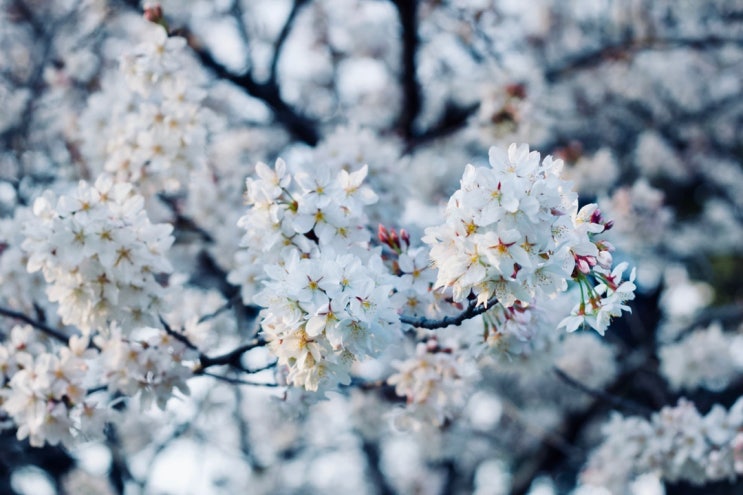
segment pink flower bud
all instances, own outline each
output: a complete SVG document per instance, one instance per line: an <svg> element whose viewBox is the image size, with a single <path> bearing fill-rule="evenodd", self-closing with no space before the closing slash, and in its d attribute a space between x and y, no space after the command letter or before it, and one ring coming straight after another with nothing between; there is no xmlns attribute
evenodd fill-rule
<svg viewBox="0 0 743 495"><path fill-rule="evenodd" d="M398 248L399 246L399 238L397 233L394 229L390 229L389 232L389 240L388 244L393 248Z"/></svg>
<svg viewBox="0 0 743 495"><path fill-rule="evenodd" d="M602 223L602 218L601 211L597 208L596 208L591 215L590 219L591 223L600 224Z"/></svg>
<svg viewBox="0 0 743 495"><path fill-rule="evenodd" d="M408 232L404 229L400 229L400 236L403 242L405 243L406 247L410 246L410 236Z"/></svg>
<svg viewBox="0 0 743 495"><path fill-rule="evenodd" d="M598 264L603 268L607 270L611 268L613 261L613 257L608 250L604 250L599 252L597 259Z"/></svg>
<svg viewBox="0 0 743 495"><path fill-rule="evenodd" d="M379 224L378 227L378 231L377 233L379 241L384 244L388 244L389 242L389 236L386 228L381 224Z"/></svg>
<svg viewBox="0 0 743 495"><path fill-rule="evenodd" d="M160 4L153 4L151 5L146 5L144 8L144 12L143 16L147 21L159 24L163 21L163 12L162 8Z"/></svg>

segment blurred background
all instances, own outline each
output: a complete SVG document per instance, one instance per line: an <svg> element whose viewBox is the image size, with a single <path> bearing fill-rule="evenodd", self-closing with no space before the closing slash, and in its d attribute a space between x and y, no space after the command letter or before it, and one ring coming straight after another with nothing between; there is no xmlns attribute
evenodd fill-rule
<svg viewBox="0 0 743 495"><path fill-rule="evenodd" d="M616 222L606 237L618 248L614 258L636 265L638 292L631 314L615 322L603 340L588 331L556 337L545 344L550 359L521 360L496 356L480 368L478 381L461 383L466 392L451 419L436 427L398 421L403 403L389 386L351 388L315 405L306 395L192 379L190 399L172 400L165 411L125 411L104 442L90 442L71 450L58 447L33 448L16 440L13 424L4 420L0 445L0 493L33 495L95 493L210 494L214 493L511 494L613 493L583 486L586 462L611 411L645 416L686 396L703 415L716 403L729 408L743 392L743 86L743 3L739 0L533 0L164 0L155 16L155 4L123 0L0 0L0 213L3 217L0 302L12 308L19 293L19 261L2 254L16 235L13 213L53 184L94 178L102 171L122 173L144 143L121 140L134 108L122 85L121 57L152 35L143 11L185 40L183 68L200 105L173 158L189 170L204 166L206 180L142 173L174 187L147 202L150 216L176 224L175 264L201 290L229 300L240 290L227 282L241 234L233 225L243 212L243 184L258 161L335 162L354 170L366 163L382 201L371 217L417 235L437 221L466 164L486 165L488 148L518 142L561 159L583 202L598 202L604 216ZM698 486L635 473L616 494L725 494L743 492L742 483L725 481ZM230 345L230 323L208 336ZM258 365L271 360L264 348L245 357ZM252 322L257 312L248 306L241 317ZM10 322L2 321L1 334L9 340ZM375 377L374 363L358 371ZM459 338L447 329L440 340Z"/></svg>

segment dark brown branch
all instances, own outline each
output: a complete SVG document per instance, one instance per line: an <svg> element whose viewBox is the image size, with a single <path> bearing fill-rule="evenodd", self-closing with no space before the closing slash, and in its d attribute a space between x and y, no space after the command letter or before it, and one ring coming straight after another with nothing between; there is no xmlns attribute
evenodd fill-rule
<svg viewBox="0 0 743 495"><path fill-rule="evenodd" d="M297 15L303 6L308 3L309 0L294 0L291 10L274 44L274 53L272 58L270 67L269 84L277 85L277 71L278 63L284 44L290 33Z"/></svg>
<svg viewBox="0 0 743 495"><path fill-rule="evenodd" d="M242 355L253 349L267 345L266 342L262 337L256 337L249 342L240 346L233 350L221 355L212 357L201 354L199 358L200 362L200 366L195 374L206 374L203 370L209 367L214 366L227 365L244 371L248 371L242 366L241 361Z"/></svg>
<svg viewBox="0 0 743 495"><path fill-rule="evenodd" d="M243 385L264 387L275 388L280 386L276 383L272 383L260 382L249 381L208 372L203 372L202 375L211 377L224 382L237 385Z"/></svg>
<svg viewBox="0 0 743 495"><path fill-rule="evenodd" d="M626 58L644 50L652 50L682 47L697 50L716 48L731 44L743 45L743 39L736 37L723 37L715 35L711 35L703 38L672 37L640 40L632 39L608 44L594 50L587 51L566 57L559 65L549 68L545 72L545 79L549 82L553 82L573 72L595 67L607 61Z"/></svg>
<svg viewBox="0 0 743 495"><path fill-rule="evenodd" d="M160 316L160 322L165 332L172 337L182 343L188 348L197 352L198 354L199 365L193 373L213 376L205 371L208 367L226 365L246 373L255 373L274 367L276 363L271 363L263 367L251 370L244 367L241 362L242 356L247 352L258 347L265 346L267 342L261 337L257 337L249 342L221 355L212 357L205 354L200 351L197 346L190 341L187 336L172 329L164 319Z"/></svg>
<svg viewBox="0 0 743 495"><path fill-rule="evenodd" d="M423 317L412 317L405 315L400 316L400 322L419 328L434 329L444 328L453 325L457 326L467 320L484 313L497 303L497 298L494 297L484 305L478 305L475 300L470 301L467 308L461 313L457 315L444 317L440 319L431 319Z"/></svg>
<svg viewBox="0 0 743 495"><path fill-rule="evenodd" d="M417 6L417 0L393 0L399 16L401 27L402 48L401 69L400 77L404 96L401 112L398 123L398 128L407 141L415 135L414 125L421 109L421 88L417 76L417 67L416 58L419 41L418 37Z"/></svg>
<svg viewBox="0 0 743 495"><path fill-rule="evenodd" d="M255 80L250 72L238 75L228 71L226 67L217 61L205 48L197 46L192 42L191 47L203 65L214 73L216 77L230 82L241 88L250 95L264 102L273 112L276 120L281 124L296 138L310 145L315 145L319 139L319 134L317 130L317 122L299 113L291 107L281 98L279 88L273 80L265 83L260 83Z"/></svg>
<svg viewBox="0 0 743 495"><path fill-rule="evenodd" d="M53 328L22 313L5 308L0 307L0 315L11 318L17 319L37 329L59 341L66 344L70 337L58 329Z"/></svg>
<svg viewBox="0 0 743 495"><path fill-rule="evenodd" d="M653 413L651 409L635 402L621 398L603 390L592 388L582 383L570 376L556 365L553 369L555 373L563 382L580 391L595 398L609 403L616 408L634 412L634 413L647 416Z"/></svg>
<svg viewBox="0 0 743 495"><path fill-rule="evenodd" d="M424 131L411 137L408 141L406 148L406 153L410 153L413 149L436 139L448 136L455 133L465 127L470 117L476 113L480 106L479 102L471 105L462 107L451 103L446 104L444 112L437 122Z"/></svg>

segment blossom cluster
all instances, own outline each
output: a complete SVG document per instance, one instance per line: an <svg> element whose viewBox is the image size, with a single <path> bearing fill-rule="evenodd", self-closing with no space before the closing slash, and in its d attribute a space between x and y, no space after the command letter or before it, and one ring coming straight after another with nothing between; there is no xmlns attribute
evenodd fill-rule
<svg viewBox="0 0 743 495"><path fill-rule="evenodd" d="M186 395L190 394L186 380L192 376L192 369L183 362L187 360L193 360L197 357L183 342L164 331L149 327L138 328L136 332L139 338L124 338L119 328L114 326L107 337L98 336L94 341L100 349L100 364L102 379L110 393L118 392L130 397L138 396L143 409L148 408L153 400L160 409L165 409L166 402L171 398L175 389Z"/></svg>
<svg viewBox="0 0 743 495"><path fill-rule="evenodd" d="M539 152L529 152L528 146L512 145L506 154L498 148L490 148L490 168L467 165L461 180L461 187L451 197L446 208L446 219L443 225L427 229L424 241L431 245L431 258L439 270L435 287L452 287L454 301L464 301L474 292L479 303L485 305L494 294L507 308L519 301L530 301L543 285L547 293L564 290L574 264L568 244L563 242L564 234L571 232L570 215L577 205L577 195L558 177L563 162L547 157L541 164Z"/></svg>
<svg viewBox="0 0 743 495"><path fill-rule="evenodd" d="M28 274L27 269L29 254L20 247L25 239L23 226L35 220L31 207L18 207L15 211L13 217L0 219L0 300L4 306L26 314L32 314L35 308L42 308L50 319L56 311L55 305L49 302L45 292L46 286L43 275L39 273Z"/></svg>
<svg viewBox="0 0 743 495"><path fill-rule="evenodd" d="M266 338L281 364L289 367L288 382L311 390L322 390L350 381L350 365L366 356L376 356L397 336L400 321L389 298L393 288L393 280L383 266L378 250L370 249L363 206L376 200L376 195L362 184L368 168L353 172L341 171L336 174L321 167L312 173L304 171L289 175L284 161L278 160L274 170L263 164L256 165L257 179L248 179L246 196L250 208L238 224L247 230L242 242L246 250L238 254L238 269L230 274L230 281L241 282L246 303L252 301L265 308L261 324ZM253 296L259 282L265 282L261 290Z"/></svg>
<svg viewBox="0 0 743 495"><path fill-rule="evenodd" d="M382 258L387 269L396 277L394 291L391 300L394 306L407 316L412 317L439 317L452 311L460 309L446 302L448 295L440 291L433 291L436 274L435 269L431 266L426 246L414 245L409 233L402 228L399 233L393 228L387 228L380 224L377 233L377 238L382 248Z"/></svg>
<svg viewBox="0 0 743 495"><path fill-rule="evenodd" d="M159 25L148 23L144 27L145 41L123 56L119 72L104 80L103 90L91 96L86 110L80 120L81 151L96 171L109 173L118 181L135 183L142 194L148 196L161 191L177 191L188 185L191 172L204 170L206 163L205 150L207 133L206 118L201 102L206 93L199 87L186 57L186 39L170 35Z"/></svg>
<svg viewBox="0 0 743 495"><path fill-rule="evenodd" d="M709 482L736 479L738 475L743 474L743 435L739 432L743 424L743 399L739 399L729 410L717 404L703 417L692 402L681 398L675 407L666 407L651 416L649 421L640 417L623 417L616 413L604 427L605 440L592 454L581 475L582 482L587 485L607 488L613 493L624 493L628 483L641 474L653 472L669 482L684 481L699 485Z"/></svg>
<svg viewBox="0 0 743 495"><path fill-rule="evenodd" d="M467 368L464 361L464 354L454 349L440 347L436 339L417 344L415 355L401 361L392 362L397 371L388 378L387 383L394 386L397 395L407 399L406 415L421 422L441 425L461 408L468 395L468 379L472 373Z"/></svg>
<svg viewBox="0 0 743 495"><path fill-rule="evenodd" d="M732 381L740 376L743 371L743 363L737 355L741 344L741 337L737 335L724 333L719 323L712 323L707 328L697 329L677 342L659 347L660 371L674 390L682 389L692 391L698 388L703 388L714 391L724 390Z"/></svg>
<svg viewBox="0 0 743 495"><path fill-rule="evenodd" d="M70 442L74 435L98 436L102 431L104 413L87 396L86 385L89 381L87 359L89 355L87 338L71 337L68 345L55 354L47 352L47 345L34 338L35 330L29 326L16 326L11 331L11 337L8 343L0 347L0 377L3 383L0 389L0 406L13 420L18 427L17 434L18 439L28 438L31 445L40 447L46 442L53 444Z"/></svg>
<svg viewBox="0 0 743 495"><path fill-rule="evenodd" d="M36 199L33 208L35 217L24 226L25 240L21 246L29 255L27 267L30 272L41 271L48 284L47 293L50 300L59 303L59 314L65 324L74 325L87 334L94 330L104 329L111 322L116 322L126 330L138 325L155 322L164 300L164 289L157 277L173 270L166 254L173 241L171 224L151 224L144 209L144 198L134 192L131 184L121 183L115 184L109 177L102 176L92 185L81 181L74 192L57 197L51 192Z"/></svg>
<svg viewBox="0 0 743 495"><path fill-rule="evenodd" d="M446 209L446 219L443 225L427 228L424 241L431 245L431 258L439 270L436 283L436 288L451 287L455 301L465 301L472 295L476 296L478 304L486 306L494 295L505 308L528 305L533 299L539 299L565 291L569 280L577 280L581 289L581 298L571 317L560 323L570 332L587 323L602 335L613 318L629 308L623 303L635 296L633 280L622 282L621 275L627 265L621 264L611 272L613 246L592 237L612 227L610 222L605 222L595 204L588 205L579 210L577 196L570 188L570 183L561 179L563 162L548 156L541 160L539 152L530 152L527 145L514 145L510 146L507 153L495 147L489 150L490 167L466 166L459 189L451 196Z"/></svg>
<svg viewBox="0 0 743 495"><path fill-rule="evenodd" d="M256 302L266 308L261 325L269 346L277 356L280 364L289 367L288 382L313 391L331 389L339 383L349 385L351 364L366 357L376 357L398 337L399 319L388 298L392 288L390 277L385 277L380 258L371 254L366 263L353 254L338 255L326 249L313 259L300 259L296 254L284 260L284 265L266 268L271 278L266 282L265 287L256 297Z"/></svg>
<svg viewBox="0 0 743 495"><path fill-rule="evenodd" d="M286 163L279 158L274 169L262 163L258 163L255 170L257 177L249 177L246 181L246 202L249 208L245 215L240 218L238 225L246 231L240 243L245 248L236 254L236 269L229 274L228 281L240 287L244 302L249 303L265 278L264 267L278 263L289 253L297 252L309 257L320 249L330 249L340 253L350 250L364 250L371 234L365 229L367 220L362 207L377 200L372 190L362 185L367 172L366 167L354 172L341 171L335 173L320 164L314 171L308 167L293 174L288 171ZM290 191L293 182L296 186Z"/></svg>

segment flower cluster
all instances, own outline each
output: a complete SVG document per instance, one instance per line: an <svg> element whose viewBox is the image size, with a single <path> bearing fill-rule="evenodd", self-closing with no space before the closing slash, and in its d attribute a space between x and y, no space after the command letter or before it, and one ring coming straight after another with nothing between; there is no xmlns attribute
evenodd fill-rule
<svg viewBox="0 0 743 495"><path fill-rule="evenodd" d="M724 390L736 378L743 372L743 362L736 357L741 341L740 335L730 335L723 333L720 323L713 323L705 329L698 329L676 343L664 345L659 349L660 369L663 375L675 390L683 389L692 391L700 387L714 391Z"/></svg>
<svg viewBox="0 0 743 495"><path fill-rule="evenodd" d="M154 401L160 409L164 409L167 401L176 389L188 396L189 390L186 380L192 376L192 370L182 362L195 357L185 344L162 330L146 327L137 329L136 333L142 337L136 339L123 337L120 329L113 327L108 338L98 337L94 341L101 350L102 377L107 386L109 392L119 392L131 397L139 396L140 404L143 409L148 408Z"/></svg>
<svg viewBox="0 0 743 495"><path fill-rule="evenodd" d="M314 391L330 388L339 383L348 384L351 364L366 357L377 357L398 335L399 319L388 298L392 287L378 256L371 255L366 264L357 256L350 254L337 255L330 251L324 251L315 259L301 259L295 255L288 258L282 266L273 266L267 269L271 278L262 292L257 295L256 302L266 308L262 322L264 334L280 363L289 367L288 382Z"/></svg>
<svg viewBox="0 0 743 495"><path fill-rule="evenodd" d="M405 315L411 317L438 317L450 310L458 309L453 305L445 303L445 293L432 290L436 277L436 273L429 261L428 250L425 246L413 246L410 236L406 230L401 229L399 233L393 228L388 229L381 224L378 227L377 239L383 248L382 257L390 273L397 277L394 292L391 298L394 305Z"/></svg>
<svg viewBox="0 0 743 495"><path fill-rule="evenodd" d="M446 209L446 219L443 225L426 229L424 241L431 245L431 258L439 270L436 287L452 287L455 301L465 301L472 292L476 295L479 304L486 304L494 294L505 307L513 306L518 301L529 302L541 291L549 294L564 290L573 270L574 262L569 241L575 231L570 218L577 208L577 195L571 191L568 183L560 179L562 161L546 157L541 163L539 152L529 152L528 146L513 144L506 153L495 147L490 149L490 168L467 165L461 180L461 187L451 196Z"/></svg>
<svg viewBox="0 0 743 495"><path fill-rule="evenodd" d="M468 396L467 377L471 374L464 365L461 354L452 349L440 347L435 338L417 345L415 355L403 361L392 362L397 371L387 379L387 383L394 386L396 394L407 399L408 407L406 413L421 421L441 425L455 414L464 404Z"/></svg>
<svg viewBox="0 0 743 495"><path fill-rule="evenodd" d="M162 307L164 289L156 278L158 274L170 272L172 268L165 254L173 241L171 224L151 224L144 210L144 199L134 193L131 184L115 184L103 175L92 186L82 180L74 192L57 198L51 192L37 199L33 207L35 218L23 227L26 238L21 247L30 254L27 267L30 272L41 270L48 284L47 293L51 301L59 302L59 314L65 324L75 325L86 333L107 327L108 322L117 321L126 331L134 326L156 321L156 314Z"/></svg>
<svg viewBox="0 0 743 495"><path fill-rule="evenodd" d="M48 300L45 293L46 285L42 273L28 273L26 269L28 261L28 254L21 247L24 240L23 230L25 225L34 220L34 216L30 207L18 207L15 211L13 217L0 219L0 300L3 306L31 315L36 308L43 309L49 319L57 310Z"/></svg>
<svg viewBox="0 0 743 495"><path fill-rule="evenodd" d="M149 196L157 192L178 190L188 185L190 173L205 169L206 124L201 102L206 93L194 82L193 71L188 69L185 51L187 41L180 37L170 37L162 26L146 23L144 27L146 40L121 59L120 73L104 80L103 91L90 97L87 109L80 120L81 149L88 163L94 166L102 165L102 170L113 175L119 181L136 183L143 194Z"/></svg>
<svg viewBox="0 0 743 495"><path fill-rule="evenodd" d="M502 307L526 306L537 300L565 291L569 280L577 281L581 289L581 298L572 315L559 324L571 332L586 322L602 335L612 318L629 308L623 303L634 297L633 281L621 282L621 274L626 267L623 263L611 272L613 246L592 237L612 227L610 222L605 222L595 204L587 205L578 211L576 194L570 190L570 184L559 177L564 163L549 156L541 160L538 152L530 152L527 145L513 145L506 152L494 147L490 151L490 167L467 166L463 175L460 189L453 194L447 206L445 224L428 228L424 240L431 245L431 258L439 269L436 288L451 287L455 301L465 301L472 295L476 296L478 304L485 305L495 296Z"/></svg>
<svg viewBox="0 0 743 495"><path fill-rule="evenodd" d="M102 431L103 412L86 397L86 389L88 366L86 360L89 356L88 338L70 337L69 347L62 347L58 354L46 353L46 346L30 338L34 330L29 326L13 328L10 343L0 347L0 370L4 376L4 388L0 388L0 406L18 424L17 439L29 438L31 445L39 447L46 442L52 444L71 442L73 434L97 435Z"/></svg>
<svg viewBox="0 0 743 495"><path fill-rule="evenodd" d="M366 212L373 222L387 222L395 219L404 206L403 200L411 194L405 181L400 180L399 173L402 150L399 142L388 138L384 139L376 135L370 129L350 126L338 128L315 147L307 158L312 163L323 163L334 173L344 170L350 172L368 165L368 175L364 181L379 197L379 201L368 206Z"/></svg>
<svg viewBox="0 0 743 495"><path fill-rule="evenodd" d="M330 249L341 253L350 249L363 252L371 234L365 228L367 220L362 207L377 200L372 190L362 185L367 173L366 167L354 172L341 171L333 174L327 167L318 166L311 173L309 168L290 174L284 161L278 159L274 170L261 162L256 165L257 178L248 178L246 182L246 200L249 208L237 225L247 231L240 242L245 249L238 252L236 259L236 269L229 274L228 281L241 287L243 300L249 303L265 277L264 266L279 263L291 252L297 252L309 257L320 249Z"/></svg>
<svg viewBox="0 0 743 495"><path fill-rule="evenodd" d="M113 325L107 332L96 336L92 346L87 336L72 336L66 346L55 345L53 351L51 342L38 339L38 332L30 326L14 327L8 342L0 347L0 411L7 413L18 427L17 438L21 440L28 437L32 446L62 443L68 444L77 437L96 438L102 435L105 423L111 419L111 410L104 406L111 401L105 397L104 390L129 397L139 397L141 408L145 409L154 401L162 410L176 388L188 395L187 379L192 376L192 370L183 362L197 358L183 342L160 330L144 327L131 331L139 338L123 337L120 327ZM93 393L104 394L97 398Z"/></svg>
<svg viewBox="0 0 743 495"><path fill-rule="evenodd" d="M594 280L582 273L576 277L581 293L581 300L572 310L571 315L562 320L558 326L563 327L569 332L574 331L580 326L587 324L603 336L610 323L612 318L620 316L623 311L632 311L625 303L629 300L634 299L635 283L635 270L633 269L628 280L622 280L622 275L628 264L624 262L617 265L612 272L601 266L597 266L590 269ZM598 283L593 284L597 278Z"/></svg>
<svg viewBox="0 0 743 495"><path fill-rule="evenodd" d="M650 421L637 417L623 417L616 413L604 428L605 440L591 456L581 476L583 484L608 488L613 493L624 493L628 483L643 473L654 472L664 479L672 482L684 481L696 484L725 480L733 480L743 472L743 435L739 432L743 424L743 399L737 401L727 412L721 405L715 405L706 416L701 416L692 402L681 399L675 407L666 407L651 417Z"/></svg>
<svg viewBox="0 0 743 495"><path fill-rule="evenodd" d="M230 280L242 282L244 299L264 307L262 328L270 347L289 372L286 379L292 384L316 391L331 388L340 383L349 383L351 363L369 356L376 356L396 337L399 330L399 319L389 297L393 287L393 280L382 263L378 250L370 250L363 206L376 200L374 193L362 185L367 169L349 173L343 170L334 175L325 167L311 173L301 172L288 175L284 161L278 160L274 171L262 163L255 166L259 179L248 179L246 197L251 207L238 224L247 230L242 243L247 248L238 259L238 269L230 274ZM263 289L252 297L259 280L264 282Z"/></svg>

